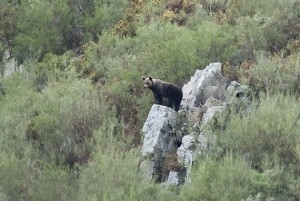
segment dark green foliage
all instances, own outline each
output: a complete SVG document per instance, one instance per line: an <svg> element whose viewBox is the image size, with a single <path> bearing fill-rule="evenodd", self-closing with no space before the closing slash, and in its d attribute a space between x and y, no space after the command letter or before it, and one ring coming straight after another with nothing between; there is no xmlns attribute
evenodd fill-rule
<svg viewBox="0 0 300 201"><path fill-rule="evenodd" d="M17 1L0 0L0 71L4 70L4 50L11 52L11 57L16 57L23 70L0 79L0 200L146 200L248 200L299 200L300 195L299 98L300 75L299 50L300 45L299 0L248 1L206 0L161 1L127 0L102 1L90 0L73 0ZM202 158L193 165L190 182L178 187L167 187L145 181L139 168L140 152L139 148L142 142L141 129L153 102L152 93L143 89L141 76L151 76L180 85L185 84L197 69L202 69L211 62L220 62L224 64L225 74L238 79L249 86L249 91L253 91L248 102L235 101L230 104L225 112L211 122L203 131L217 136L216 146L210 149L206 158Z"/></svg>
<svg viewBox="0 0 300 201"><path fill-rule="evenodd" d="M34 79L34 84L37 90L41 92L42 90L46 88L49 82L59 81L63 76L63 71L65 71L70 63L71 62L71 58L75 55L70 52L68 52L61 56L58 56L51 53L46 54L41 62L38 63L30 62L27 63L27 67L32 74L31 73L33 81Z"/></svg>
<svg viewBox="0 0 300 201"><path fill-rule="evenodd" d="M94 5L95 3L92 14L89 8L86 12L89 16L86 18L84 23L85 29L85 41L87 42L91 40L96 41L101 34L105 31L109 30L115 26L115 25L122 17L128 4L128 0L122 0L112 1L106 0L104 1L96 1L95 0Z"/></svg>
<svg viewBox="0 0 300 201"><path fill-rule="evenodd" d="M20 11L18 17L19 17L17 26L18 30L18 34L14 40L14 46L13 51L20 61L23 61L29 58L39 59L48 52L53 51L57 53L62 53L68 49L64 43L63 33L67 33L69 28L67 25L68 17L68 8L66 4L62 3L58 4L43 1L21 6L23 7Z"/></svg>
<svg viewBox="0 0 300 201"><path fill-rule="evenodd" d="M15 36L16 32L16 18L15 18L17 10L16 7L11 4L7 4L4 0L1 0L0 3L0 14L1 18L0 23L0 34L1 42L4 43L9 43L10 40ZM0 54L1 58L2 60L2 56Z"/></svg>
<svg viewBox="0 0 300 201"><path fill-rule="evenodd" d="M20 5L13 5L8 3L4 3L0 11L4 17L0 22L1 27L3 26L4 32L0 31L0 36L3 36L5 41L13 42L12 47L14 55L19 61L23 62L27 59L33 58L39 60L47 53L50 52L57 54L61 54L70 49L75 50L79 48L82 44L91 40L96 41L103 30L107 30L113 27L116 22L120 19L127 5L128 0L94 2L93 0L87 1L63 1L55 0L53 1L35 1L29 2L25 1Z"/></svg>

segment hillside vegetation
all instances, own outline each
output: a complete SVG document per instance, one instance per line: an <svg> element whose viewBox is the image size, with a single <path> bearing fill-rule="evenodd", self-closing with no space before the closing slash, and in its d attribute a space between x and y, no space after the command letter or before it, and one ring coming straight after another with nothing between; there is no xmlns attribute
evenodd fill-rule
<svg viewBox="0 0 300 201"><path fill-rule="evenodd" d="M0 0L0 73L4 72L5 51L9 50L21 66L22 71L13 73L0 79L0 200L10 201L23 200L34 201L49 200L137 200L141 201L160 200L206 200L223 201L244 200L250 201L267 200L280 200L300 201L300 0L294 0L126 0L65 0ZM238 101L232 104L204 129L217 135L216 147L211 149L206 158L195 163L192 170L191 182L178 186L165 187L145 181L139 170L141 137L141 129L153 102L152 94L143 90L141 75L149 75L184 86L197 69L202 69L211 62L223 62L223 73L231 80L236 80L251 87L249 107Z"/></svg>

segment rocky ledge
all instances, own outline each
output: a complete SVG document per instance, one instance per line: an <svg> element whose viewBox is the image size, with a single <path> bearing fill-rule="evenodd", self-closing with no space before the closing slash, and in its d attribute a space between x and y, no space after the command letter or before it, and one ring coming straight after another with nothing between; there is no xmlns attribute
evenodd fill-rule
<svg viewBox="0 0 300 201"><path fill-rule="evenodd" d="M241 85L235 81L229 82L221 73L222 63L212 63L203 70L197 70L188 83L183 86L183 99L181 105L181 110L177 113L172 109L165 106L157 105L153 105L144 124L142 132L144 141L141 152L143 157L140 168L144 173L146 179L169 184L178 185L190 180L190 173L192 165L196 158L203 157L209 146L213 146L216 136L210 133L210 137L202 131L203 126L209 122L216 114L225 110L228 103L234 98L239 97L247 87Z"/></svg>

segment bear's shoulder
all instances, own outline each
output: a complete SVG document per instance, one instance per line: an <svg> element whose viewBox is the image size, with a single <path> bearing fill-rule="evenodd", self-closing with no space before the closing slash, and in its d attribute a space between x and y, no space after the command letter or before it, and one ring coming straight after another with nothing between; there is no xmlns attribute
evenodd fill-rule
<svg viewBox="0 0 300 201"><path fill-rule="evenodd" d="M153 79L153 85L155 86L159 86L164 83L162 80L158 79Z"/></svg>

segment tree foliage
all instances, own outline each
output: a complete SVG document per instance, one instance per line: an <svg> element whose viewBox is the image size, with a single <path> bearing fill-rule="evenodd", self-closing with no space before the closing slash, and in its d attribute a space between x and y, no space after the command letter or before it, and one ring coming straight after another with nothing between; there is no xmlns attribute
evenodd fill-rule
<svg viewBox="0 0 300 201"><path fill-rule="evenodd" d="M3 55L16 58L22 70L0 79L0 200L196 200L299 200L300 180L299 159L300 155L299 138L300 34L300 4L298 0L249 1L245 0L164 0L160 1L128 0L98 1L66 0L13 1L0 0L0 68L2 73L7 59ZM151 94L143 90L141 76L148 75L183 86L188 81L196 69L204 69L210 62L223 62L224 74L248 85L253 93L246 108L243 102L232 103L224 113L216 118L204 129L217 135L216 147L209 152L207 158L197 162L193 165L191 182L178 187L165 187L145 181L139 167L139 147L142 141L141 129L151 106L153 99Z"/></svg>

